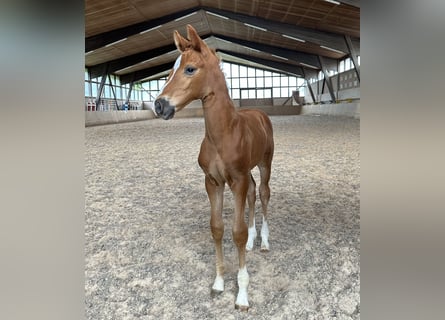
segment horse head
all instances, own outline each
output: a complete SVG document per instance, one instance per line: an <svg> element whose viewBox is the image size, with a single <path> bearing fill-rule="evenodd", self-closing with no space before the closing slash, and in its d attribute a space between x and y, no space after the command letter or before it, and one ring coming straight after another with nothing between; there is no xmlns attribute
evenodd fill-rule
<svg viewBox="0 0 445 320"><path fill-rule="evenodd" d="M175 29L174 34L174 41L176 46L180 53L170 73L164 86L155 101L155 110L156 114L166 120L173 118L176 113L194 100L203 99L210 93L210 88L209 84L212 80L212 71L215 68L219 69L219 59L213 50L209 48L203 40L199 36L195 29L191 26L187 25L187 39L183 38Z"/></svg>

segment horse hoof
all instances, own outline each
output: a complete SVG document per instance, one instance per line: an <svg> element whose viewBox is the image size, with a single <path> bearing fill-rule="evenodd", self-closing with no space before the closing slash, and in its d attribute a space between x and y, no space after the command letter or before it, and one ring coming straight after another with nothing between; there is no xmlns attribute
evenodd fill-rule
<svg viewBox="0 0 445 320"><path fill-rule="evenodd" d="M261 246L260 251L263 252L268 252L270 247L269 246L269 242L267 240L263 240L261 243Z"/></svg>
<svg viewBox="0 0 445 320"><path fill-rule="evenodd" d="M212 288L210 294L212 298L213 298L222 294L225 291L217 290L216 290Z"/></svg>
<svg viewBox="0 0 445 320"><path fill-rule="evenodd" d="M239 305L235 304L235 309L238 310L242 311L243 312L247 312L249 308L249 306L247 306Z"/></svg>

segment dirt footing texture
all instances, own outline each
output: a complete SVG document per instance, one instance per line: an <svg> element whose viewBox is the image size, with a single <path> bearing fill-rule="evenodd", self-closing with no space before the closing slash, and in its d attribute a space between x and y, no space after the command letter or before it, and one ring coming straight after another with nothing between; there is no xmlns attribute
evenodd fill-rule
<svg viewBox="0 0 445 320"><path fill-rule="evenodd" d="M249 294L250 308L247 314L234 309L237 290L237 252L232 240L231 226L234 202L230 189L226 186L224 208L225 233L223 244L225 256L225 291L217 296L210 293L215 274L215 253L209 225L210 209L204 185L204 176L196 161L204 132L203 118L146 121L86 128L85 194L86 199L85 222L85 298L87 319L342 319L360 319L360 269L359 265L360 235L359 200L360 184L359 141L360 121L350 118L315 116L273 116L275 152L271 181L271 198L269 206L270 253L260 252L261 237L259 233L254 248L247 256L247 267L250 275ZM261 207L257 189L256 218L258 234L261 226ZM253 172L258 187L260 174L256 168Z"/></svg>

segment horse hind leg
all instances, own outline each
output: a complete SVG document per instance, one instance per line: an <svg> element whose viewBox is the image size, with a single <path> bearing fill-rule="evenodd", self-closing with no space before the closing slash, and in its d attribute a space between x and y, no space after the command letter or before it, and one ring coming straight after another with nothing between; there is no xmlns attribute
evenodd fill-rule
<svg viewBox="0 0 445 320"><path fill-rule="evenodd" d="M248 235L248 239L246 245L246 250L248 251L252 251L257 234L257 233L255 225L255 212L256 190L256 184L254 179L252 175L250 175L250 179L247 197L249 209L249 214Z"/></svg>
<svg viewBox="0 0 445 320"><path fill-rule="evenodd" d="M269 240L268 215L268 205L270 197L270 192L269 183L271 171L271 166L269 161L267 164L263 164L259 166L260 173L261 179L261 183L259 188L260 198L262 206L262 210L263 216L261 231L261 251L270 251Z"/></svg>

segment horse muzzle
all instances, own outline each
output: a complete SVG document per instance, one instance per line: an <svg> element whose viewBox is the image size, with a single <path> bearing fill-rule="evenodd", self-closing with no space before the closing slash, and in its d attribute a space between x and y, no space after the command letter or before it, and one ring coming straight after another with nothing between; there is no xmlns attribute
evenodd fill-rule
<svg viewBox="0 0 445 320"><path fill-rule="evenodd" d="M161 97L155 100L155 111L157 115L162 117L164 120L168 120L174 117L175 111L175 106L171 105L169 101L166 99Z"/></svg>

